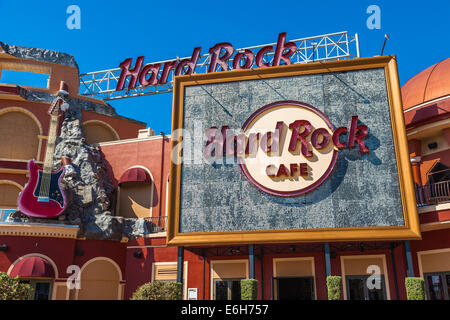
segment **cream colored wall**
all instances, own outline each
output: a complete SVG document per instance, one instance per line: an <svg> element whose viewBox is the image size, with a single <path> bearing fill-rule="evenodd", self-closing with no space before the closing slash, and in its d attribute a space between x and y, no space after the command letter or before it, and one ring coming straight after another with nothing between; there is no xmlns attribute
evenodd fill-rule
<svg viewBox="0 0 450 320"><path fill-rule="evenodd" d="M67 293L68 295L67 289L68 291L67 286L65 282L61 283L57 283L55 282L53 286L53 291L52 300L67 300Z"/></svg>
<svg viewBox="0 0 450 320"><path fill-rule="evenodd" d="M450 147L446 139L442 133L442 131L437 135L435 135L431 137L427 137L422 139L421 142L421 156L425 156L429 154L440 152L446 150L448 150ZM429 144L434 142L438 143L437 144L437 148L435 149L429 149L428 144Z"/></svg>
<svg viewBox="0 0 450 320"><path fill-rule="evenodd" d="M423 277L423 273L438 272L445 272L450 271L450 249L440 249L436 250L423 251L418 252L418 258L420 275Z"/></svg>
<svg viewBox="0 0 450 320"><path fill-rule="evenodd" d="M314 258L281 258L279 259L274 259L274 277L295 277L314 276Z"/></svg>
<svg viewBox="0 0 450 320"><path fill-rule="evenodd" d="M212 271L213 279L241 278L247 278L248 270L248 265L246 261L233 262L229 261L223 262L214 262L212 265Z"/></svg>
<svg viewBox="0 0 450 320"><path fill-rule="evenodd" d="M381 274L385 273L383 266L383 262L382 258L366 258L362 259L346 259L344 260L345 270L346 275L367 275L367 268L371 265L375 265L379 266L381 270Z"/></svg>

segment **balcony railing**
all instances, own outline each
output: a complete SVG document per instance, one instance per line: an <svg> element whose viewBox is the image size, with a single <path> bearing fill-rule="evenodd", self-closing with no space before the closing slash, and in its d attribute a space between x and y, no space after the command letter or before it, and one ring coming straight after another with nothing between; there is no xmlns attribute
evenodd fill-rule
<svg viewBox="0 0 450 320"><path fill-rule="evenodd" d="M424 186L416 186L416 198L418 206L425 205L433 205L446 202L450 202L450 180L446 180L448 181L444 181L426 185Z"/></svg>
<svg viewBox="0 0 450 320"><path fill-rule="evenodd" d="M16 211L16 209L6 208L0 208L0 223L2 223L6 221L6 220L10 214Z"/></svg>
<svg viewBox="0 0 450 320"><path fill-rule="evenodd" d="M164 232L166 231L167 221L167 216L158 216L154 217L151 217L145 218L145 220L150 222L150 233Z"/></svg>

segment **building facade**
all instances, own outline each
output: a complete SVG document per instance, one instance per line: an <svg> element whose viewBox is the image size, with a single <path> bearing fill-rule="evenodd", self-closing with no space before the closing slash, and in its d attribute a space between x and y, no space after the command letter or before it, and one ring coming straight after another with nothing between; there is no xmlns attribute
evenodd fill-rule
<svg viewBox="0 0 450 320"><path fill-rule="evenodd" d="M5 137L0 147L0 204L2 217L0 225L0 270L30 282L36 289L35 298L62 300L91 299L129 299L140 285L154 280L173 281L182 278L184 299L227 300L240 298L240 279L253 277L258 280L258 299L327 300L326 275L342 276L342 300L387 300L406 299L405 276L423 277L425 281L427 300L448 300L450 292L450 145L450 59L439 62L413 77L402 88L403 107L416 194L422 240L403 241L299 242L261 243L254 245L198 245L181 248L167 245L167 225L171 156L170 135L156 135L142 123L119 116L105 102L78 96L78 71L75 63L58 63L14 56L3 47L0 57L1 70L24 70L49 74L48 87L39 89L0 83L0 129ZM47 94L56 94L62 80L68 85L70 96L91 103L82 110L82 126L87 144L98 146L104 160L104 168L115 190L109 195L111 216L146 222L145 235L133 231L120 239L94 238L79 225L37 221L14 221L6 217L17 208L17 200L28 179L26 162L34 157L40 164L44 161L49 120L47 112L50 103L32 97ZM66 283L73 273L72 265L80 268L81 288L69 288ZM381 285L371 289L365 284L375 271L381 275Z"/></svg>

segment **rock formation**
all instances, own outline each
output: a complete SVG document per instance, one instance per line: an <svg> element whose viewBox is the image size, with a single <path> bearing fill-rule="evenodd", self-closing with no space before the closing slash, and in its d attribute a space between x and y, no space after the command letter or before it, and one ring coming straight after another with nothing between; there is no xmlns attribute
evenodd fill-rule
<svg viewBox="0 0 450 320"><path fill-rule="evenodd" d="M64 119L61 126L61 135L57 137L53 163L53 170L59 169L62 164L61 158L66 157L70 159L70 164L65 165L66 172L63 179L64 187L68 203L68 207L58 219L39 219L27 217L18 211L9 217L7 221L16 222L55 223L61 224L80 225L79 237L94 239L107 239L120 241L124 237L130 238L142 236L149 233L149 222L142 219L133 219L114 216L112 212L115 194L115 188L106 170L105 160L98 146L86 144L81 122L81 112L86 106L78 99L69 97L65 99L71 107L64 113ZM27 97L34 96L28 92ZM97 106L91 106L94 110Z"/></svg>

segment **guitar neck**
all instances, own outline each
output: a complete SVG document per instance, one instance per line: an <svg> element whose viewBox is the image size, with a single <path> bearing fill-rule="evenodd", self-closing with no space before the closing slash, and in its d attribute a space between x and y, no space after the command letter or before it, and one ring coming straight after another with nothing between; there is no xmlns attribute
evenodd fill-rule
<svg viewBox="0 0 450 320"><path fill-rule="evenodd" d="M51 173L53 165L53 157L55 146L56 138L58 123L58 115L51 115L50 125L47 143L47 148L45 156L44 164L43 169L44 173Z"/></svg>

